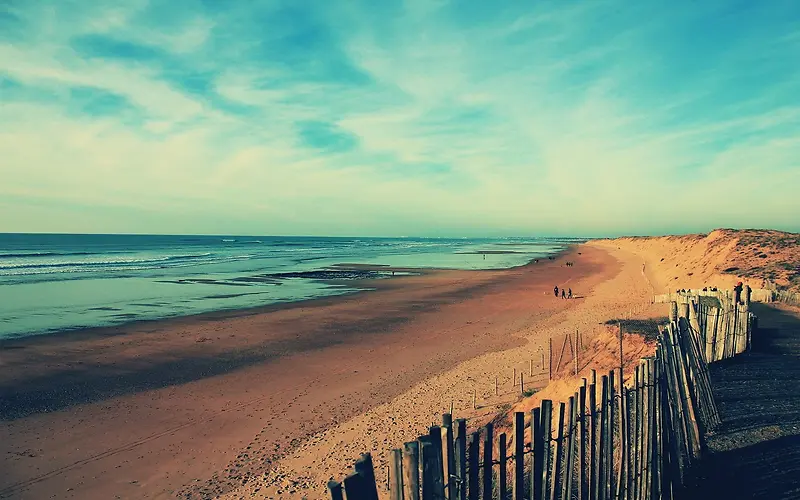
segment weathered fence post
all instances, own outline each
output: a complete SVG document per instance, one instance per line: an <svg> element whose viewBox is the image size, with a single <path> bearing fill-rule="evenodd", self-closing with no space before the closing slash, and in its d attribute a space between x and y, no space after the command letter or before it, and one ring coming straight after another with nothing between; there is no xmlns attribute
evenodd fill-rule
<svg viewBox="0 0 800 500"><path fill-rule="evenodd" d="M542 457L543 467L541 471L541 475L540 484L541 488L539 498L543 500L548 498L550 489L550 478L551 446L551 439L552 435L551 431L552 423L552 400L543 400L541 403L541 439L542 443L540 448Z"/></svg>
<svg viewBox="0 0 800 500"><path fill-rule="evenodd" d="M421 459L422 463L422 500L442 500L444 497L444 487L442 483L442 475L440 465L440 456L438 456L436 442L433 436L429 435L419 437Z"/></svg>
<svg viewBox="0 0 800 500"><path fill-rule="evenodd" d="M609 410L608 399L609 395L608 386L608 376L604 375L601 380L601 388L599 440L597 463L598 470L595 495L598 500L606 500L609 483L607 476L608 461L607 452L607 443L609 438L608 431L608 420Z"/></svg>
<svg viewBox="0 0 800 500"><path fill-rule="evenodd" d="M377 488L371 456L369 453L364 453L354 464L355 473L345 478L344 485L345 492L348 498L357 498L367 500L378 500Z"/></svg>
<svg viewBox="0 0 800 500"><path fill-rule="evenodd" d="M508 495L507 486L507 465L506 461L507 457L507 437L505 433L501 433L499 437L499 454L498 458L499 472L499 498L506 500Z"/></svg>
<svg viewBox="0 0 800 500"><path fill-rule="evenodd" d="M561 498L564 500L572 500L573 478L575 455L574 451L576 439L575 440L577 413L577 403L578 396L576 392L574 396L570 397L568 406L569 418L566 437L567 439L566 449L565 472L564 484L562 488L562 494Z"/></svg>
<svg viewBox="0 0 800 500"><path fill-rule="evenodd" d="M458 476L457 487L458 485L458 500L467 500L467 479L466 475L467 465L466 451L467 445L466 424L466 420L462 418L456 421L457 426L456 451L456 468Z"/></svg>
<svg viewBox="0 0 800 500"><path fill-rule="evenodd" d="M479 467L480 459L479 455L480 437L479 432L472 432L469 450L468 490L469 500L478 500L480 491L479 486Z"/></svg>
<svg viewBox="0 0 800 500"><path fill-rule="evenodd" d="M455 500L456 496L456 485L453 478L455 474L454 437L451 414L444 414L442 417L443 424L442 425L443 432L441 436L442 442L442 454L443 480L445 487L445 495L448 500Z"/></svg>
<svg viewBox="0 0 800 500"><path fill-rule="evenodd" d="M531 412L531 423L530 428L532 453L533 453L531 470L530 474L531 500L542 500L542 488L541 484L542 478L542 465L544 460L543 447L543 443L541 419L541 408L534 408Z"/></svg>
<svg viewBox="0 0 800 500"><path fill-rule="evenodd" d="M344 500L342 487L341 483L331 480L327 485L331 499L332 500Z"/></svg>
<svg viewBox="0 0 800 500"><path fill-rule="evenodd" d="M579 445L579 471L578 494L578 500L588 500L588 477L586 469L587 463L586 457L587 451L587 415L588 411L587 406L586 392L587 388L587 381L584 377L583 384L579 389L579 426L580 430Z"/></svg>
<svg viewBox="0 0 800 500"><path fill-rule="evenodd" d="M514 460L515 464L514 469L514 500L525 500L524 489L524 433L525 425L524 420L525 414L522 412L515 412L514 417Z"/></svg>
<svg viewBox="0 0 800 500"><path fill-rule="evenodd" d="M484 445L483 454L483 498L488 499L492 497L493 477L493 457L493 423L488 423L485 427Z"/></svg>
<svg viewBox="0 0 800 500"><path fill-rule="evenodd" d="M562 473L563 464L564 430L565 406L564 402L560 402L558 416L556 434L556 442L554 462L553 473L551 483L551 487L550 496L551 500L558 500L560 489L560 484Z"/></svg>
<svg viewBox="0 0 800 500"><path fill-rule="evenodd" d="M598 420L599 412L597 408L597 398L596 371L592 369L592 382L589 387L590 423L589 432L590 430L589 465L589 496L594 500L598 499L599 462L598 457L598 435L599 424Z"/></svg>
<svg viewBox="0 0 800 500"><path fill-rule="evenodd" d="M415 441L405 443L403 449L403 466L402 464L404 500L419 500L420 487L419 480L419 443Z"/></svg>
<svg viewBox="0 0 800 500"><path fill-rule="evenodd" d="M391 500L403 500L402 453L400 449L392 449L390 452L389 463L390 461L389 476L389 496Z"/></svg>

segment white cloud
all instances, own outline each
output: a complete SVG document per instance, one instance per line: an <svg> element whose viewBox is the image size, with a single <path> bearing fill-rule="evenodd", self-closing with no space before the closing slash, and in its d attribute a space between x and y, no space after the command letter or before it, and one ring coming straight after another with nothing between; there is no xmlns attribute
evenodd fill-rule
<svg viewBox="0 0 800 500"><path fill-rule="evenodd" d="M668 71L669 60L648 56L660 49L647 44L659 18L632 24L625 14L614 14L612 2L556 8L536 4L528 14L501 10L490 20L452 20L446 3L410 3L402 15L375 21L373 12L331 10L326 17L337 51L370 76L370 84L300 78L288 64L217 57L215 31L226 32L224 54L236 54L237 26L226 25L226 18L187 12L168 25L135 24L147 5L91 13L81 9L64 25L60 8L41 15L40 34L20 44L0 45L0 66L8 77L27 86L55 90L78 86L93 87L126 97L140 112L136 121L72 113L59 97L46 102L5 103L0 111L1 195L57 207L84 205L121 209L128 215L117 222L132 228L143 211L163 213L156 231L179 232L191 215L214 213L251 232L298 233L430 233L473 230L592 232L639 230L655 218L678 226L710 205L721 206L733 195L750 197L755 208L723 211L708 219L708 225L735 225L735 220L792 224L783 214L800 210L796 197L786 198L798 178L800 108L780 98L800 85L800 80L763 81L739 109L713 104L726 75L738 75L736 56L720 64L718 70L673 93L668 86L685 75L662 81L654 76ZM71 35L105 33L133 43L148 43L164 49L185 65L213 73L212 88L220 98L246 109L234 111L176 86L145 61L82 58L66 47ZM334 154L305 146L297 134L298 123L317 120L354 135L359 148ZM797 46L796 36L779 33L768 57L777 62ZM41 217L28 220L32 230L62 230ZM587 32L598 27L597 15L608 15L608 30ZM335 51L312 57L314 64L328 64ZM675 23L696 14L679 13ZM258 34L247 33L247 48ZM100 231L125 230L102 225ZM311 39L313 29L300 32Z"/></svg>

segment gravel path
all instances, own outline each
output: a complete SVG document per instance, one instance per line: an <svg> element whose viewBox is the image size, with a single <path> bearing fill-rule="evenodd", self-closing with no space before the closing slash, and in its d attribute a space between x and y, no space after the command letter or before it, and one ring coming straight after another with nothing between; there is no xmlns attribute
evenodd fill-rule
<svg viewBox="0 0 800 500"><path fill-rule="evenodd" d="M691 499L719 498L736 499L754 498L765 499L800 498L800 309L781 306L773 307L755 303L753 310L759 317L759 330L754 334L752 351L734 359L711 365L712 383L723 421L722 425L708 440L708 456L695 472L697 476L696 483L681 494L680 498Z"/></svg>

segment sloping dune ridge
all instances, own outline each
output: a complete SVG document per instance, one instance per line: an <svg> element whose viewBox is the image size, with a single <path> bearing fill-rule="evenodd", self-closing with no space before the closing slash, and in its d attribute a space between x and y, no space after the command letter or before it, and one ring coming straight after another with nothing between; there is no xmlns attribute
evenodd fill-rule
<svg viewBox="0 0 800 500"><path fill-rule="evenodd" d="M750 230L718 229L706 234L652 237L625 237L612 240L597 240L589 244L604 247L615 247L640 256L643 260L645 274L659 293L682 288L700 288L707 286L730 288L739 280L755 288L770 288L784 290L800 291L800 234L769 230Z"/></svg>

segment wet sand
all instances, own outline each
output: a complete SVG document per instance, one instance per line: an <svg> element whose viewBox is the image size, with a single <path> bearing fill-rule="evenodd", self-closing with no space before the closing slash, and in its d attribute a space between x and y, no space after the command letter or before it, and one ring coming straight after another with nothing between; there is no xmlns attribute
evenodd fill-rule
<svg viewBox="0 0 800 500"><path fill-rule="evenodd" d="M316 433L391 400L409 388L478 355L522 345L531 327L582 302L555 300L552 285L567 283L579 294L616 274L616 260L601 249L578 247L583 255L572 254L515 269L498 271L441 271L369 283L376 291L347 296L242 311L218 313L24 339L0 344L0 465L0 498L150 498L182 496L207 497L233 490L270 470L274 463ZM566 260L577 262L574 267L563 266Z"/></svg>

